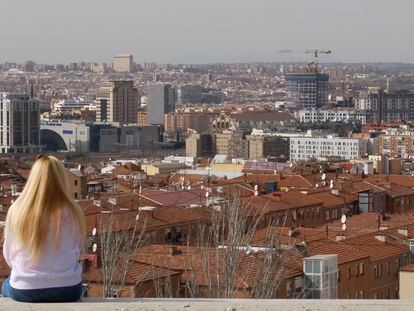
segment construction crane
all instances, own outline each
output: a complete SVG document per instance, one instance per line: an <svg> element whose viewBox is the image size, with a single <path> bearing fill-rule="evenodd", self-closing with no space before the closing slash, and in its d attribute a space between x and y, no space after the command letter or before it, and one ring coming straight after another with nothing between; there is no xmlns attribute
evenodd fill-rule
<svg viewBox="0 0 414 311"><path fill-rule="evenodd" d="M318 54L320 53L327 54L331 54L332 52L331 50L327 50L325 51L316 49L314 50L306 50L305 53L313 53L316 59L318 58Z"/></svg>
<svg viewBox="0 0 414 311"><path fill-rule="evenodd" d="M298 52L291 49L286 49L282 50L278 50L277 52L286 54L297 53L301 54L303 53L307 54L311 53L314 54L315 58L314 62L308 63L308 68L310 68L314 67L314 70L317 70L319 63L318 58L319 54L332 54L332 51L330 50L326 50L310 49L306 50L303 52Z"/></svg>

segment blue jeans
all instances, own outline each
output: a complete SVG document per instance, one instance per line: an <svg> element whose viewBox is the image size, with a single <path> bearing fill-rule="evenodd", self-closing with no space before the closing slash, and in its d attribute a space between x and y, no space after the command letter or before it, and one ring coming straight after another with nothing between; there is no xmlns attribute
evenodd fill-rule
<svg viewBox="0 0 414 311"><path fill-rule="evenodd" d="M11 286L9 282L9 278L6 278L2 285L2 289L3 297L9 297L17 301L24 302L71 302L79 300L81 296L82 292L82 283L72 286L64 287L60 287L40 289L16 289Z"/></svg>

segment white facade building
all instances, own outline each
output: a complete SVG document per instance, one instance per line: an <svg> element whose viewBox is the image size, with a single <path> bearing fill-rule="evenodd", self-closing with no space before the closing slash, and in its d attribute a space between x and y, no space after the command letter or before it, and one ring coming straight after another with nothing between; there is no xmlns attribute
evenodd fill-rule
<svg viewBox="0 0 414 311"><path fill-rule="evenodd" d="M40 144L40 103L38 100L31 98L29 94L5 93L0 92L0 153L37 153L41 151Z"/></svg>
<svg viewBox="0 0 414 311"><path fill-rule="evenodd" d="M304 138L290 138L290 160L293 161L306 160L312 158L332 157L336 156L348 160L358 159L362 155L367 154L367 140L363 139L335 138L337 137L327 136L329 137L323 137L313 138L308 137Z"/></svg>
<svg viewBox="0 0 414 311"><path fill-rule="evenodd" d="M96 110L96 106L95 103L87 102L86 102L82 100L74 100L70 101L62 100L52 105L54 110L58 112L72 112L75 110L87 109L90 110Z"/></svg>
<svg viewBox="0 0 414 311"><path fill-rule="evenodd" d="M41 126L41 132L42 144L46 150L64 151L75 152L89 152L90 150L89 146L90 140L90 129L84 122L72 120L74 121L63 122L59 121L42 121Z"/></svg>
<svg viewBox="0 0 414 311"><path fill-rule="evenodd" d="M330 122L339 122L352 120L356 119L356 115L355 110L339 109L326 110L318 109L303 109L305 110L300 110L295 113L296 118L301 122L306 123Z"/></svg>
<svg viewBox="0 0 414 311"><path fill-rule="evenodd" d="M134 68L133 61L133 56L130 54L120 54L118 55L113 57L113 62L112 66L114 71L117 72L132 72Z"/></svg>

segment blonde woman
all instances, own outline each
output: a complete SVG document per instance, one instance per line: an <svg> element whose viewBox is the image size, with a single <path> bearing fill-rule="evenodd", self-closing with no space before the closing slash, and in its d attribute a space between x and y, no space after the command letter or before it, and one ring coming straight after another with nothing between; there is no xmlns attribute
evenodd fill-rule
<svg viewBox="0 0 414 311"><path fill-rule="evenodd" d="M82 210L74 201L69 191L66 171L61 161L54 157L44 155L38 157L32 168L28 181L19 197L10 208L6 220L3 251L4 257L11 270L11 275L3 283L3 296L26 302L62 302L79 300L82 290L81 276L82 270L78 260L81 245L85 232L85 222Z"/></svg>

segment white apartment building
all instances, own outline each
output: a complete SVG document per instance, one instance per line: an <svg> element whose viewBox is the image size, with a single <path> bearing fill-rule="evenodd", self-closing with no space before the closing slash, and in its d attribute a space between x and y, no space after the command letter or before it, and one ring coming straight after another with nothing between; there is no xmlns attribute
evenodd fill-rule
<svg viewBox="0 0 414 311"><path fill-rule="evenodd" d="M313 158L331 157L335 156L340 157L346 160L351 160L360 158L360 156L367 153L367 140L361 139L339 138L330 136L326 137L311 138L309 137L295 138L290 138L290 160L293 161L305 160Z"/></svg>
<svg viewBox="0 0 414 311"><path fill-rule="evenodd" d="M29 94L13 93L6 93L0 92L0 153L37 153L41 151L40 142L40 103L38 100L31 98Z"/></svg>
<svg viewBox="0 0 414 311"><path fill-rule="evenodd" d="M347 121L351 120L356 119L356 115L355 110L343 109L321 110L323 109L305 109L296 111L295 116L300 122L307 123L330 122L338 122Z"/></svg>
<svg viewBox="0 0 414 311"><path fill-rule="evenodd" d="M60 100L60 101L54 104L53 105L53 110L57 112L68 113L68 112L72 112L76 110L86 109L91 110L96 110L96 106L95 103L87 102L80 100L73 100L69 101L65 100Z"/></svg>
<svg viewBox="0 0 414 311"><path fill-rule="evenodd" d="M132 72L134 68L133 67L133 56L130 54L120 54L118 55L113 57L113 62L112 66L114 71L117 72Z"/></svg>

